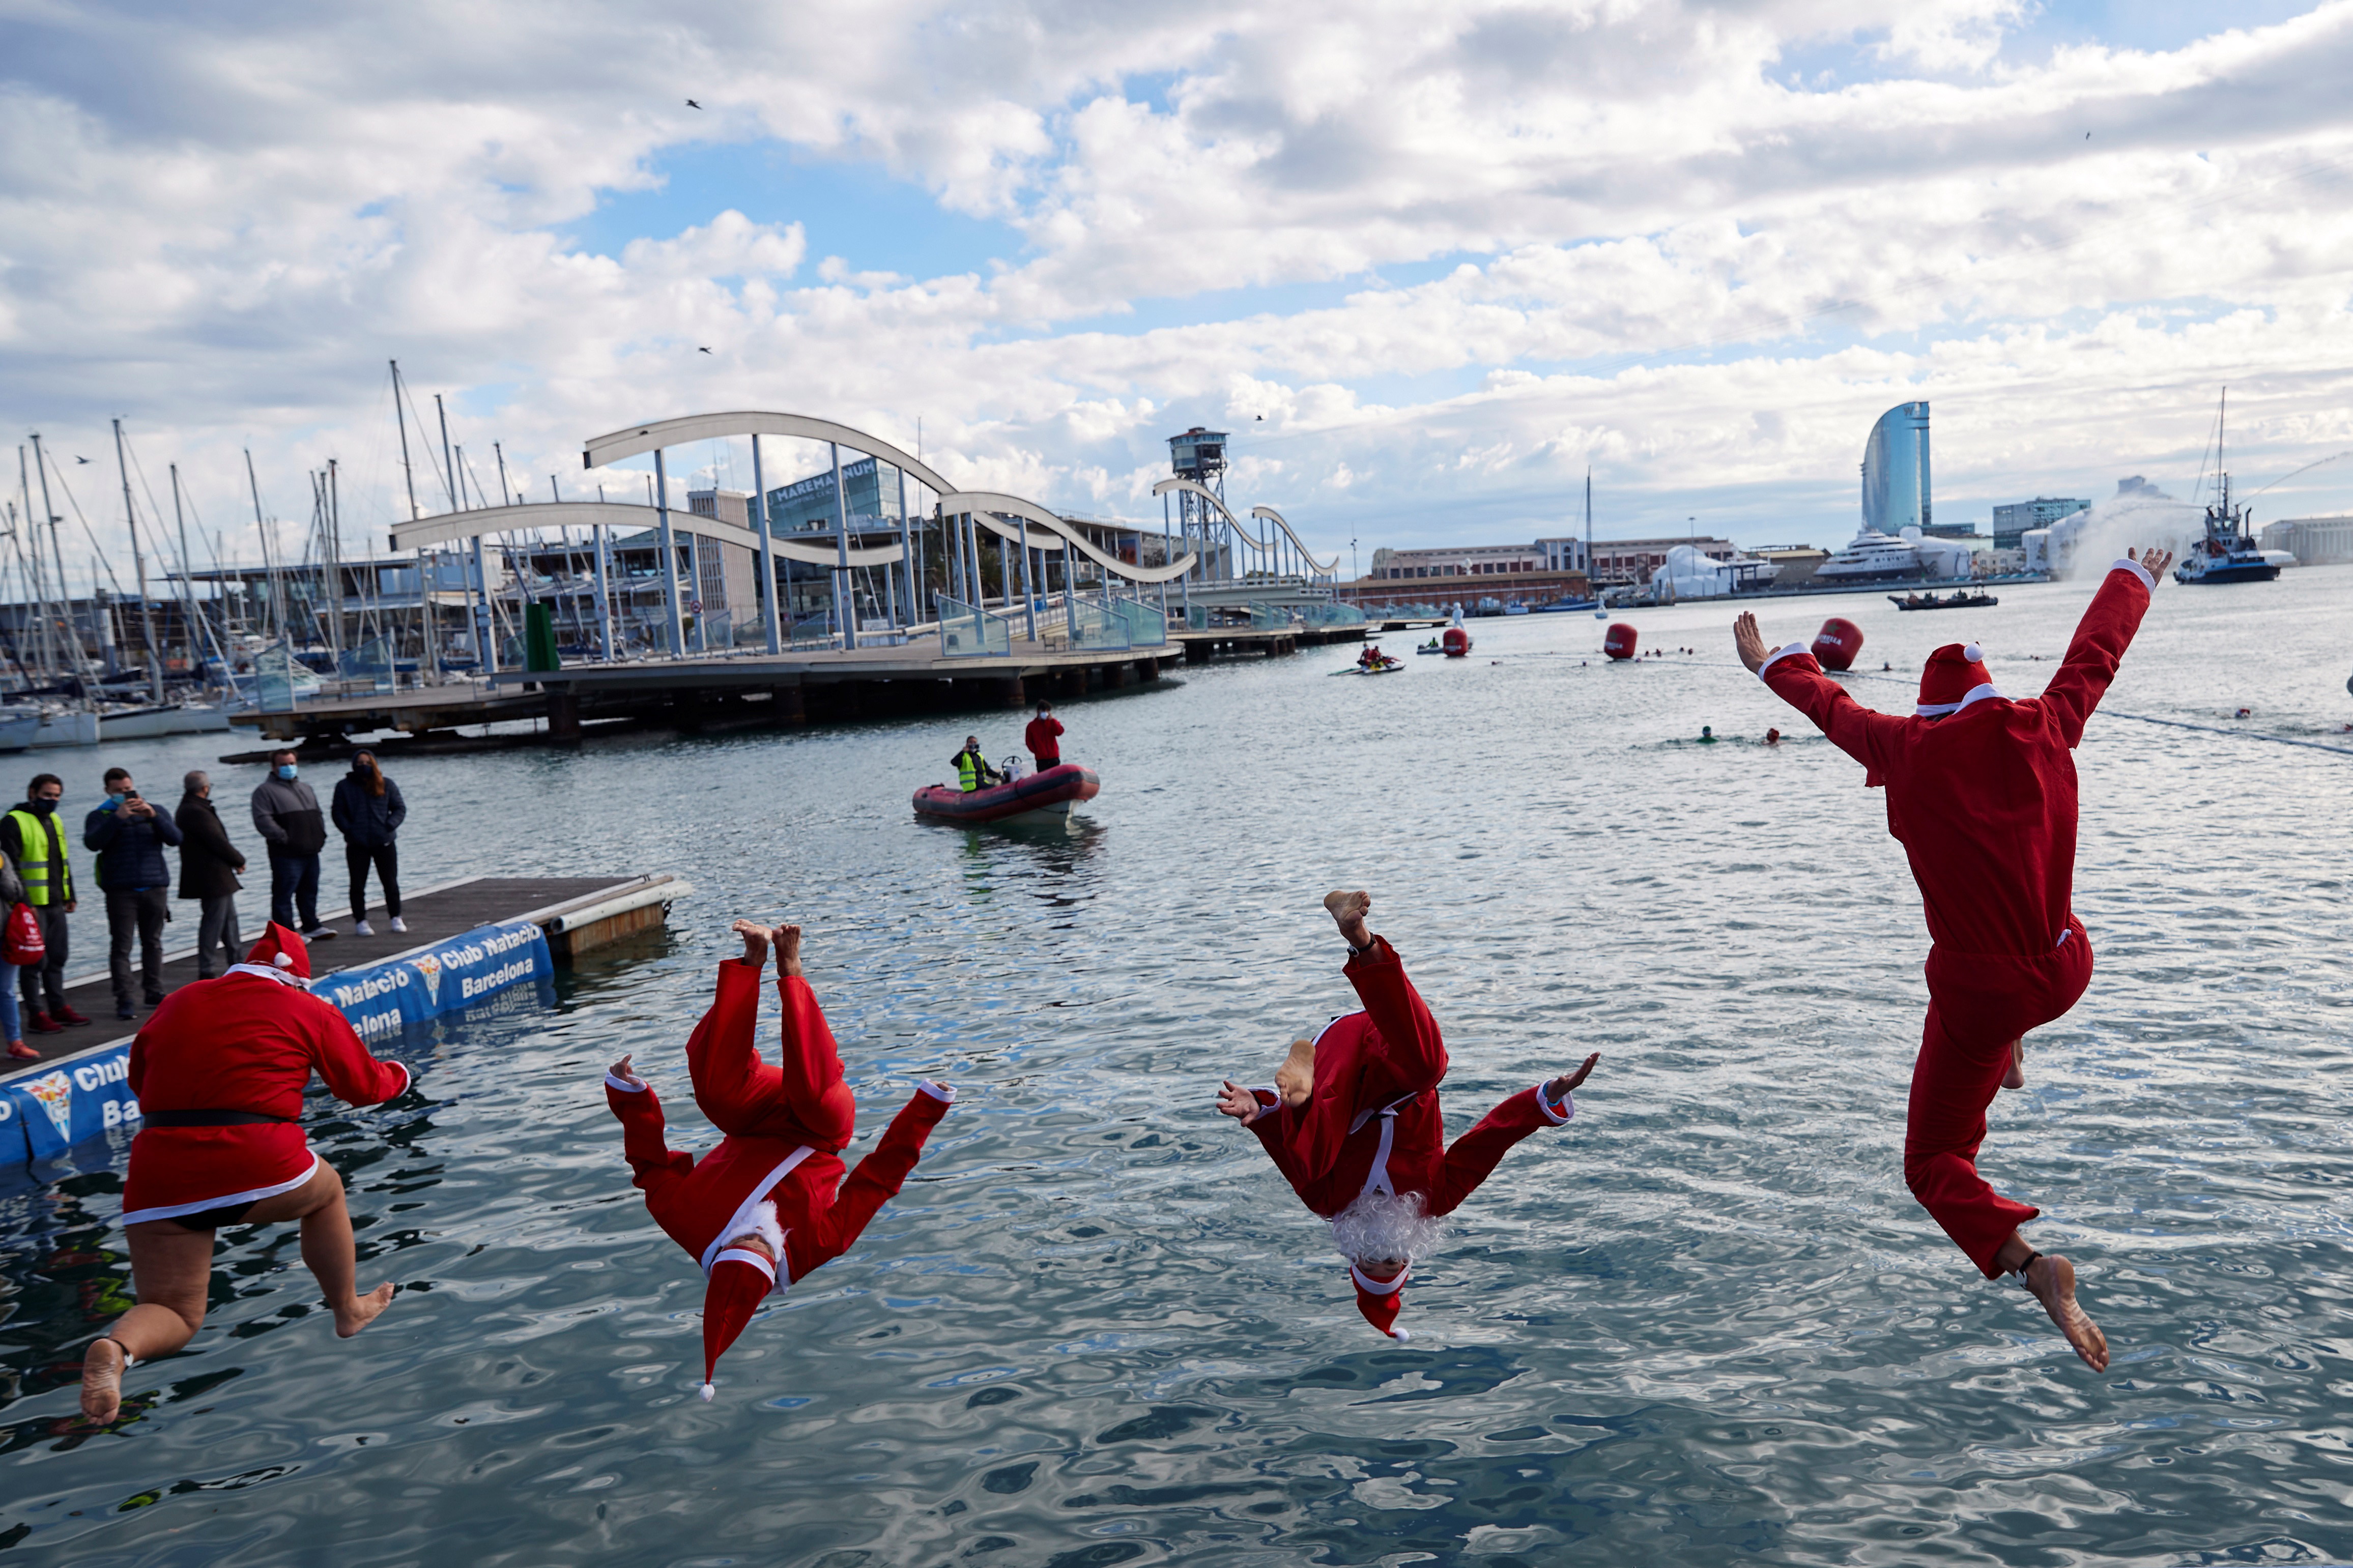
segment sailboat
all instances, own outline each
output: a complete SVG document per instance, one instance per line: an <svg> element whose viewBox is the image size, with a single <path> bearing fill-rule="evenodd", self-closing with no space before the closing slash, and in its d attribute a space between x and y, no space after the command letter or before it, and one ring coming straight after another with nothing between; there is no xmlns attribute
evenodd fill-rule
<svg viewBox="0 0 2353 1568"><path fill-rule="evenodd" d="M2216 444L2217 500L2205 509L2203 539L2189 548L2174 572L2176 581L2184 584L2220 584L2274 581L2295 558L2290 552L2260 550L2251 531L2246 509L2231 505L2229 475L2222 464L2222 441L2227 415L2227 388L2223 390L2219 414Z"/></svg>

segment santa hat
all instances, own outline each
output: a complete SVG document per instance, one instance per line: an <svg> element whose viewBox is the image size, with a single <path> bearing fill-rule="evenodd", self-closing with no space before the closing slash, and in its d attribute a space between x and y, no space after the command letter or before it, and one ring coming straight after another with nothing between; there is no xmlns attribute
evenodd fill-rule
<svg viewBox="0 0 2353 1568"><path fill-rule="evenodd" d="M1932 651L1923 670L1915 715L1925 717L1948 715L1981 699L2000 697L1983 663L1983 650L1978 644L1947 645Z"/></svg>
<svg viewBox="0 0 2353 1568"><path fill-rule="evenodd" d="M242 965L280 979L306 983L313 977L307 945L299 933L273 921L268 924L264 933L248 952Z"/></svg>
<svg viewBox="0 0 2353 1568"><path fill-rule="evenodd" d="M1401 1306L1401 1289L1409 1277L1409 1269L1401 1269L1392 1279L1382 1280L1368 1275L1360 1268L1351 1264L1350 1272L1356 1289L1356 1304L1366 1321L1385 1335L1401 1342L1410 1339L1409 1331L1393 1326Z"/></svg>
<svg viewBox="0 0 2353 1568"><path fill-rule="evenodd" d="M755 1252L730 1247L720 1255L708 1275L703 1312L703 1342L705 1355L705 1379L700 1390L703 1401L714 1398L713 1375L717 1360L737 1339L775 1285L773 1265Z"/></svg>

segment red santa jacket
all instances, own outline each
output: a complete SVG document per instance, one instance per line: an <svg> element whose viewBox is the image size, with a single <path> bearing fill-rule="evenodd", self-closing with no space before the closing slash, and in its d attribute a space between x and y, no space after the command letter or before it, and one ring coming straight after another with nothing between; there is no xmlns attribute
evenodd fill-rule
<svg viewBox="0 0 2353 1568"><path fill-rule="evenodd" d="M1489 1174L1508 1147L1539 1128L1568 1121L1574 1103L1553 1107L1532 1087L1504 1102L1449 1149L1437 1086L1449 1066L1440 1031L1387 940L1376 937L1370 952L1351 959L1345 971L1366 1009L1335 1019L1316 1037L1315 1084L1306 1105L1289 1108L1271 1086L1253 1089L1263 1110L1247 1123L1304 1205L1323 1217L1334 1218L1367 1189L1421 1194L1425 1215L1451 1214Z"/></svg>
<svg viewBox="0 0 2353 1568"><path fill-rule="evenodd" d="M133 1140L124 1196L124 1224L165 1218L285 1192L307 1180L315 1163L299 1124L305 1088L315 1070L336 1097L353 1105L374 1105L397 1098L411 1082L406 1067L375 1059L341 1012L324 999L264 974L235 972L185 985L167 996L134 1038L128 1060L128 1082L146 1118L178 1112L241 1112L276 1120L226 1127L144 1125Z"/></svg>
<svg viewBox="0 0 2353 1568"><path fill-rule="evenodd" d="M1759 678L1866 768L1866 786L1885 786L1889 832L1905 846L1934 943L1961 952L2040 955L2059 942L2070 918L2078 813L2077 780L2071 755L2089 717L2110 684L2151 599L2143 570L2121 561L2106 576L2081 621L2060 668L2039 699L2018 700L1989 694L1937 719L1884 714L1862 708L1794 643L1766 660Z"/></svg>
<svg viewBox="0 0 2353 1568"><path fill-rule="evenodd" d="M626 1154L656 1222L708 1273L724 1242L743 1235L766 1232L761 1205L772 1201L782 1242L780 1289L846 1250L875 1211L897 1192L954 1097L927 1082L895 1116L877 1145L843 1181L846 1167L835 1153L787 1137L731 1134L701 1159L666 1147L664 1119L657 1093L607 1075L608 1105L624 1127Z"/></svg>
<svg viewBox="0 0 2353 1568"><path fill-rule="evenodd" d="M1025 745L1031 752L1040 769L1060 764L1059 739L1065 731L1060 721L1050 717L1043 716L1030 720L1025 730Z"/></svg>

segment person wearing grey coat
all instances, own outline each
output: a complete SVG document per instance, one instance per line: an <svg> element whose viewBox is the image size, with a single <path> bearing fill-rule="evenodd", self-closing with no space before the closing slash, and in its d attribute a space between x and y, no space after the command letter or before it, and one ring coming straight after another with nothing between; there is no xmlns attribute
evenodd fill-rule
<svg viewBox="0 0 2353 1568"><path fill-rule="evenodd" d="M314 942L332 939L336 933L318 921L317 898L321 871L321 852L326 841L327 822L311 785L300 780L296 752L283 747L271 754L271 774L252 794L251 813L255 827L268 845L271 871L271 919Z"/></svg>

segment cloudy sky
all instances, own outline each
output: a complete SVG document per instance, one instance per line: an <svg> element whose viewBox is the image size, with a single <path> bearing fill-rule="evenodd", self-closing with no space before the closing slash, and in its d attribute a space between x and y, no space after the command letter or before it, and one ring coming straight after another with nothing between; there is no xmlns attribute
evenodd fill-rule
<svg viewBox="0 0 2353 1568"><path fill-rule="evenodd" d="M62 485L110 553L127 552L108 420L125 420L144 487L169 513L165 465L180 463L202 528L249 560L256 543L241 451L251 449L264 507L300 534L311 469L336 458L353 542L406 514L386 361L397 357L425 418L441 393L470 473L496 493L495 441L520 490L644 495L637 473L583 473L582 438L649 417L748 406L817 414L915 446L960 484L1015 490L1067 511L1157 520L1167 436L1198 423L1235 432L1231 502L1273 504L1324 549L1520 539L1576 529L1589 464L1603 537L1697 525L1746 542L1843 542L1857 522L1856 467L1870 423L1896 402L1932 402L1939 521L1986 521L1993 503L2045 493L2100 497L2137 472L2187 498L2200 480L2221 386L2232 388L2232 467L2242 493L2315 462L2255 501L2259 520L2352 507L2353 406L2353 0L1426 0L1128 5L1055 0L628 5L593 1L339 7L233 0L203 7L0 1L0 405L59 455ZM682 450L671 468L748 483L742 445ZM771 476L822 458L775 442ZM425 510L448 504L419 452Z"/></svg>

